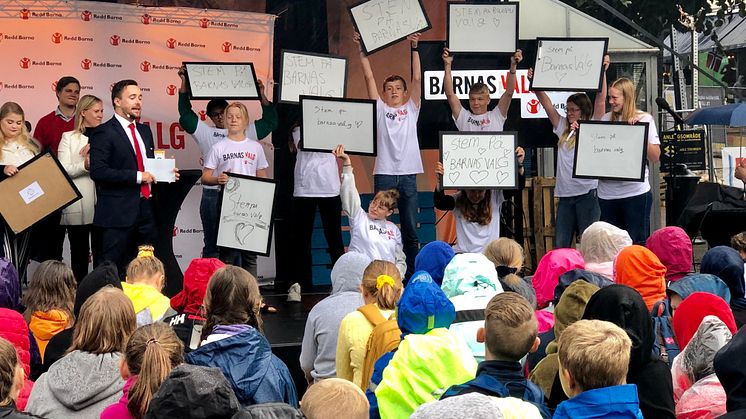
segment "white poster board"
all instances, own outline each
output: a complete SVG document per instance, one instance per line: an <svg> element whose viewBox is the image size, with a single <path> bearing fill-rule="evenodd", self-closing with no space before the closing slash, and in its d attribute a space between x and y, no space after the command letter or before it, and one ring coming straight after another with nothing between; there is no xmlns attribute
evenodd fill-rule
<svg viewBox="0 0 746 419"><path fill-rule="evenodd" d="M448 2L448 10L447 25L448 47L451 52L482 53L506 53L513 54L518 47L519 21L519 2L488 3L484 2L458 3Z"/></svg>
<svg viewBox="0 0 746 419"><path fill-rule="evenodd" d="M346 153L362 155L375 156L377 152L376 131L376 101L364 99L338 99L310 96L300 96L302 117L300 149L304 151L331 152L338 144L344 144Z"/></svg>
<svg viewBox="0 0 746 419"><path fill-rule="evenodd" d="M633 125L623 122L581 121L576 137L573 177L644 182L644 175L646 166L647 152L648 123L638 123Z"/></svg>
<svg viewBox="0 0 746 419"><path fill-rule="evenodd" d="M517 133L513 132L440 132L440 159L444 168L444 173L441 179L441 188L446 189L518 189L518 177L515 153Z"/></svg>
<svg viewBox="0 0 746 419"><path fill-rule="evenodd" d="M237 249L251 251L263 256L269 256L272 234L276 184L275 180L228 173L229 179L221 191L217 245Z"/></svg>
<svg viewBox="0 0 746 419"><path fill-rule="evenodd" d="M349 8L353 23L357 32L361 35L362 41L361 45L367 55L397 42L416 32L423 32L431 27L430 23L421 0L366 0Z"/></svg>
<svg viewBox="0 0 746 419"><path fill-rule="evenodd" d="M183 64L186 68L186 77L192 99L207 99L220 98L236 100L260 99L255 70L252 63L202 62L184 62Z"/></svg>
<svg viewBox="0 0 746 419"><path fill-rule="evenodd" d="M552 90L567 91L571 90L584 91L599 91L601 88L603 68L603 58L606 53L608 44L608 38L537 38L537 52L533 77L531 81L530 90Z"/></svg>
<svg viewBox="0 0 746 419"><path fill-rule="evenodd" d="M725 185L741 188L744 188L744 183L735 177L734 172L736 168L746 156L746 147L741 148L739 147L726 147L721 150L722 156L722 178Z"/></svg>
<svg viewBox="0 0 746 419"><path fill-rule="evenodd" d="M279 101L283 103L299 103L299 95L308 95L340 98L345 96L347 76L347 58L302 52L283 50L281 60L281 77Z"/></svg>

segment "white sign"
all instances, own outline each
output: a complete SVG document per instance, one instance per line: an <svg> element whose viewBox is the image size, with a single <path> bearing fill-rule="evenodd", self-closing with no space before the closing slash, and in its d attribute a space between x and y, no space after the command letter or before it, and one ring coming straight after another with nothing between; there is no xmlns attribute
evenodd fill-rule
<svg viewBox="0 0 746 419"><path fill-rule="evenodd" d="M570 90L587 91L599 91L601 87L603 68L603 60L607 50L608 38L537 38L537 52L531 90L555 90L566 91Z"/></svg>
<svg viewBox="0 0 746 419"><path fill-rule="evenodd" d="M290 51L282 51L280 94L280 103L299 103L299 95L308 95L340 98L345 96L347 69L347 59L343 57L338 57Z"/></svg>
<svg viewBox="0 0 746 419"><path fill-rule="evenodd" d="M575 150L574 177L632 181L643 181L647 154L647 139L649 127L647 123L639 123L632 125L622 122L581 121L578 129Z"/></svg>
<svg viewBox="0 0 746 419"><path fill-rule="evenodd" d="M444 174L441 179L443 189L463 189L468 188L491 189L516 189L518 179L515 154L516 134L511 132L440 132L440 155L444 170Z"/></svg>
<svg viewBox="0 0 746 419"><path fill-rule="evenodd" d="M301 96L301 110L302 116L300 149L304 151L317 151L324 152L333 150L338 144L344 144L346 153L374 156L376 155L376 102L372 100L360 99L335 99L316 97Z"/></svg>
<svg viewBox="0 0 746 419"><path fill-rule="evenodd" d="M229 174L229 179L222 189L217 242L218 246L250 251L266 256L269 254L272 234L274 202L276 184L274 180L234 174Z"/></svg>
<svg viewBox="0 0 746 419"><path fill-rule="evenodd" d="M483 83L489 87L491 99L499 99L501 95L505 92L509 70L454 70L452 73L454 92L459 99L468 99L468 93L471 86L478 82ZM425 100L447 100L443 85L444 71L425 71L423 75L423 90ZM516 70L516 84L513 96L514 99L526 95L531 94L529 88L530 83L527 75L529 70Z"/></svg>
<svg viewBox="0 0 746 419"><path fill-rule="evenodd" d="M721 150L722 156L722 178L725 185L741 188L744 188L744 183L735 177L734 173L736 167L738 167L746 154L746 147L742 148L736 147L726 147Z"/></svg>
<svg viewBox="0 0 746 419"><path fill-rule="evenodd" d="M176 181L175 172L175 159L155 158L144 158L144 167L145 171L150 172L157 182L164 182L171 183Z"/></svg>
<svg viewBox="0 0 746 419"><path fill-rule="evenodd" d="M44 195L44 191L41 188L37 181L35 181L28 186L20 191L19 192L20 196L27 205L43 195Z"/></svg>
<svg viewBox="0 0 746 419"><path fill-rule="evenodd" d="M489 3L448 3L448 47L451 52L486 53L513 53L518 47L518 10L519 6L517 2Z"/></svg>
<svg viewBox="0 0 746 419"><path fill-rule="evenodd" d="M423 6L420 0L368 0L349 8L357 32L361 35L363 48L367 55L405 38L411 34L424 31L431 27Z"/></svg>
<svg viewBox="0 0 746 419"><path fill-rule="evenodd" d="M186 76L190 90L192 99L210 99L214 98L237 99L259 99L259 93L253 63L233 63L185 62Z"/></svg>
<svg viewBox="0 0 746 419"><path fill-rule="evenodd" d="M534 93L525 94L520 96L521 102L521 118L527 119L536 118L548 118L546 111L543 107ZM566 103L568 98L577 92L558 92L550 91L546 93L549 97L555 109L561 117L566 117Z"/></svg>

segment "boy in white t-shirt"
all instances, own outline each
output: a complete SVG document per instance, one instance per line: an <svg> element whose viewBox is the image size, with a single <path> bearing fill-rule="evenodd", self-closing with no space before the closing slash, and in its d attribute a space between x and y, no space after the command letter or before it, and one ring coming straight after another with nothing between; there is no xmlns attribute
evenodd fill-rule
<svg viewBox="0 0 746 419"><path fill-rule="evenodd" d="M211 149L205 161L201 179L203 184L210 185L225 185L228 180L228 173L247 175L267 178L266 168L269 166L262 146L258 141L250 139L245 136L245 131L249 121L248 111L244 105L238 102L233 102L225 109L224 118L226 122L227 138L216 143ZM257 274L256 254L246 251L220 247L219 252L221 261L233 265L237 256L241 255L241 266L248 271L256 278Z"/></svg>
<svg viewBox="0 0 746 419"><path fill-rule="evenodd" d="M423 169L417 133L417 121L420 109L421 93L421 76L420 57L417 49L420 33L410 35L412 77L408 91L406 81L401 76L393 75L384 79L382 95L377 91L377 84L369 61L361 48L360 57L369 98L377 101L377 156L374 171L374 192L391 189L396 189L399 193L398 205L403 242L403 247L407 262L406 276L409 277L414 271L414 262L419 249L419 243L416 231L418 207L418 200L416 178L417 174L423 173ZM353 40L360 46L360 35L356 33Z"/></svg>

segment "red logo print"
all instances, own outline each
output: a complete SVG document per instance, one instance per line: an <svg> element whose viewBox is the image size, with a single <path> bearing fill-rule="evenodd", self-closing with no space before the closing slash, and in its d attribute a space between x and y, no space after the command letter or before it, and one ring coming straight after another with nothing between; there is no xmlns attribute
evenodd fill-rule
<svg viewBox="0 0 746 419"><path fill-rule="evenodd" d="M539 108L540 102L535 98L527 102L527 103L526 107L528 112L532 114L536 114L539 112Z"/></svg>
<svg viewBox="0 0 746 419"><path fill-rule="evenodd" d="M143 61L140 65L141 70L144 72L149 72L151 64L151 63L147 61Z"/></svg>
<svg viewBox="0 0 746 419"><path fill-rule="evenodd" d="M177 87L175 85L171 84L166 87L166 93L171 96L174 96L176 92Z"/></svg>
<svg viewBox="0 0 746 419"><path fill-rule="evenodd" d="M19 64L22 69L28 69L30 65L31 60L29 58L25 57L24 57L20 59Z"/></svg>
<svg viewBox="0 0 746 419"><path fill-rule="evenodd" d="M174 226L172 236L175 237L177 236L178 232L178 227Z"/></svg>
<svg viewBox="0 0 746 419"><path fill-rule="evenodd" d="M202 28L207 28L209 24L209 19L205 18L203 18L199 20L199 26Z"/></svg>
<svg viewBox="0 0 746 419"><path fill-rule="evenodd" d="M174 49L176 44L176 40L172 38L170 38L166 40L166 46L170 49Z"/></svg>
<svg viewBox="0 0 746 419"><path fill-rule="evenodd" d="M1 42L3 38L3 34L1 31L0 33L0 42Z"/></svg>
<svg viewBox="0 0 746 419"><path fill-rule="evenodd" d="M92 16L92 13L88 10L84 10L81 14L81 19L84 21L90 21Z"/></svg>
<svg viewBox="0 0 746 419"><path fill-rule="evenodd" d="M141 17L141 22L146 25L150 23L151 17L149 14L143 14Z"/></svg>
<svg viewBox="0 0 746 419"><path fill-rule="evenodd" d="M230 52L232 45L232 43L227 41L222 44L222 48L223 52L227 52L226 53Z"/></svg>
<svg viewBox="0 0 746 419"><path fill-rule="evenodd" d="M30 16L30 10L25 8L20 11L20 15L21 19L26 20L28 20Z"/></svg>
<svg viewBox="0 0 746 419"><path fill-rule="evenodd" d="M56 86L57 88L58 81L53 81L55 82L52 82L51 86L53 91L56 91Z"/></svg>
<svg viewBox="0 0 746 419"><path fill-rule="evenodd" d="M206 121L206 116L207 118L206 112L205 110L201 110L198 112L200 120L205 121Z"/></svg>
<svg viewBox="0 0 746 419"><path fill-rule="evenodd" d="M81 61L81 65L82 69L87 70L89 70L91 66L92 62L90 59L86 58Z"/></svg>
<svg viewBox="0 0 746 419"><path fill-rule="evenodd" d="M61 43L62 39L62 34L58 32L56 32L52 34L52 42L56 44L57 44Z"/></svg>
<svg viewBox="0 0 746 419"><path fill-rule="evenodd" d="M121 39L119 35L112 35L110 38L110 44L114 46L118 46L120 42Z"/></svg>

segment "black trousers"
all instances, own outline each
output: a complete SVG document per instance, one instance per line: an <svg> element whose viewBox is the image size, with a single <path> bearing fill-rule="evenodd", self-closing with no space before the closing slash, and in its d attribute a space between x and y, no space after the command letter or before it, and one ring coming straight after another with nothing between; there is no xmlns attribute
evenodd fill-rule
<svg viewBox="0 0 746 419"><path fill-rule="evenodd" d="M341 201L340 196L326 198L312 197L293 197L293 234L296 247L294 254L298 258L294 261L295 271L293 280L299 283L301 287L307 289L312 286L312 265L311 242L314 221L317 207L320 213L324 234L327 244L332 266L344 252L344 247L341 232Z"/></svg>
<svg viewBox="0 0 746 419"><path fill-rule="evenodd" d="M60 225L62 212L60 210L50 214L35 224L31 234L30 245L31 259L40 263L49 260L62 260L62 256L65 233L65 226Z"/></svg>
<svg viewBox="0 0 746 419"><path fill-rule="evenodd" d="M79 284L88 273L89 257L93 257L94 266L96 266L101 252L101 236L100 231L91 224L85 225L65 225L70 245L70 264L74 274Z"/></svg>
<svg viewBox="0 0 746 419"><path fill-rule="evenodd" d="M134 225L122 228L114 227L100 226L101 230L102 242L101 258L100 262L106 261L110 261L116 264L119 271L120 278L124 278L127 264L137 255L137 246L145 244L155 244L157 236L157 231L155 221L149 200L140 197L139 209L136 220Z"/></svg>

